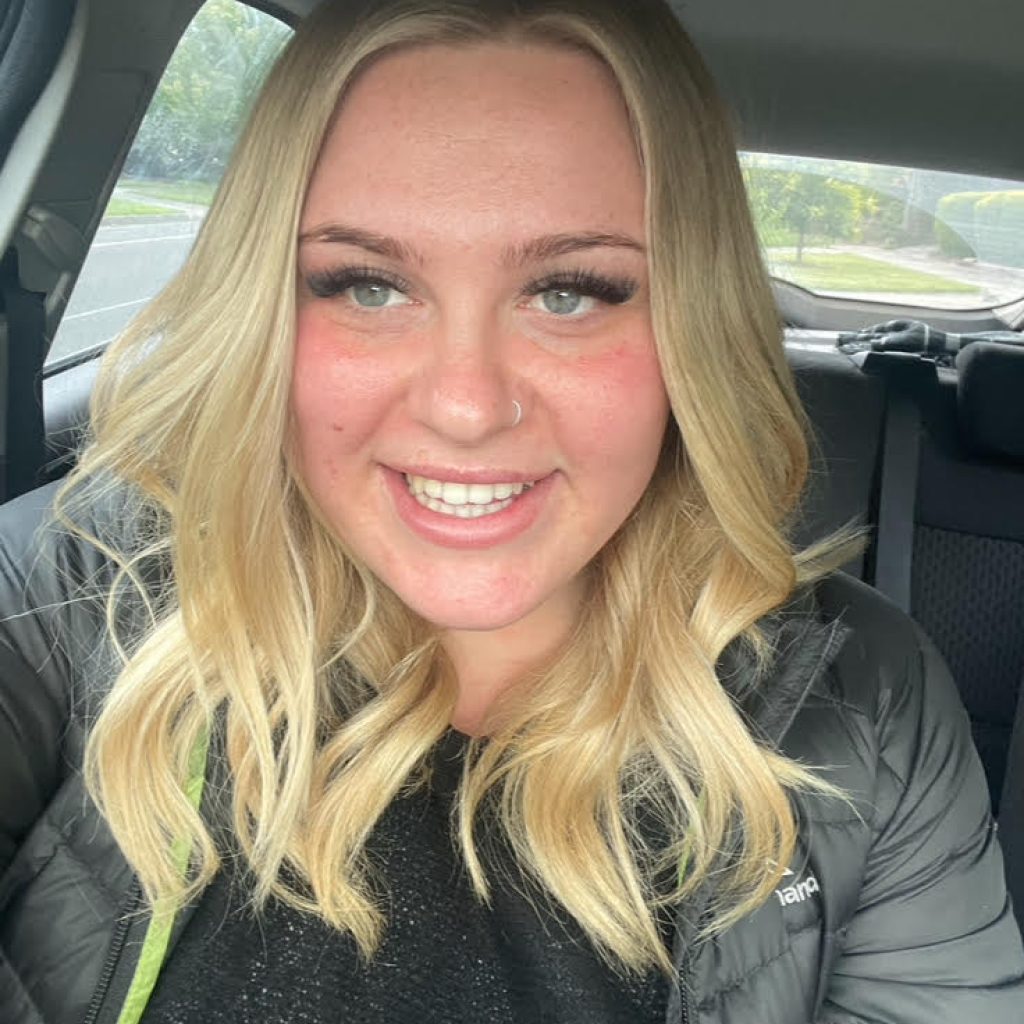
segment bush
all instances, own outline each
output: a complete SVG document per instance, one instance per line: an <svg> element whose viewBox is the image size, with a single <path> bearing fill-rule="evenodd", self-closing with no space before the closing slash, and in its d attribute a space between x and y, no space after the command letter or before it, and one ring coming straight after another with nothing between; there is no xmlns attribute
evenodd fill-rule
<svg viewBox="0 0 1024 1024"><path fill-rule="evenodd" d="M988 197L990 193L976 192L952 193L944 197L937 203L935 225L935 237L940 249L945 255L955 258L976 257L975 208L978 202Z"/></svg>
<svg viewBox="0 0 1024 1024"><path fill-rule="evenodd" d="M978 239L976 249L979 258L987 262L1016 267L1024 267L1024 191L1004 191L990 194L976 203L974 216Z"/></svg>

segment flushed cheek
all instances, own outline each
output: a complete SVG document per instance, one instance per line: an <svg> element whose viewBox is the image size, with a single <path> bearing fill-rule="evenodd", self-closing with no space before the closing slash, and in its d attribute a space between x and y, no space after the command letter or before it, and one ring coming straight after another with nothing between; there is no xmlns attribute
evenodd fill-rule
<svg viewBox="0 0 1024 1024"><path fill-rule="evenodd" d="M354 344L323 314L310 309L302 311L298 317L291 396L292 410L302 444L314 437L333 436L354 443L367 433L385 415L399 378L385 358L365 345Z"/></svg>
<svg viewBox="0 0 1024 1024"><path fill-rule="evenodd" d="M563 427L568 430L574 452L590 461L641 466L655 464L668 418L669 405L658 363L652 344L640 347L625 345L579 361L574 368L575 372L561 375L559 387L559 405Z"/></svg>

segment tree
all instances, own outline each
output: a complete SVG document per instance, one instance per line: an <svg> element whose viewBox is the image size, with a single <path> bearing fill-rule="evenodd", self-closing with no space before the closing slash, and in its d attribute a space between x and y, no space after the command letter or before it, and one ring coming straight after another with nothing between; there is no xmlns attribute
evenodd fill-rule
<svg viewBox="0 0 1024 1024"><path fill-rule="evenodd" d="M782 221L797 233L796 253L797 261L801 261L807 237L811 234L824 237L832 241L851 238L856 221L856 205L852 187L831 178L802 173L788 174L783 193Z"/></svg>
<svg viewBox="0 0 1024 1024"><path fill-rule="evenodd" d="M165 72L125 164L125 173L131 176L219 181L255 94L291 32L284 24L235 0L208 0L186 31Z"/></svg>
<svg viewBox="0 0 1024 1024"><path fill-rule="evenodd" d="M830 241L853 240L860 218L870 207L858 186L813 173L754 167L749 167L745 173L751 207L763 239L775 232L794 239L797 259L801 261L808 237L819 237Z"/></svg>

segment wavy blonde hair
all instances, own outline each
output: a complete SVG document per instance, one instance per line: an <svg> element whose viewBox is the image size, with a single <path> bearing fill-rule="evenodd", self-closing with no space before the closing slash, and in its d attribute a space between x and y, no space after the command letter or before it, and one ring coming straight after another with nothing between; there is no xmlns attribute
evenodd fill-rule
<svg viewBox="0 0 1024 1024"><path fill-rule="evenodd" d="M386 921L373 896L365 843L387 804L421 777L427 754L449 725L457 688L436 636L345 550L314 513L286 459L296 291L296 237L304 196L323 138L352 78L378 55L398 47L490 41L583 48L611 68L628 106L645 175L654 333L674 416L653 481L633 513L588 569L589 602L564 650L500 701L486 741L471 743L453 814L453 830L481 900L491 884L473 832L485 816L510 845L522 870L575 917L600 953L616 968L673 970L657 918L712 880L714 893L704 934L726 927L769 897L795 847L794 792L835 790L814 773L755 740L714 669L727 644L746 641L763 669L771 652L757 622L818 570L817 554L794 554L785 531L808 472L805 423L783 356L780 327L749 215L729 124L698 53L663 2L386 0L355 13L352 5L327 3L304 23L271 74L184 269L106 354L92 407L92 438L57 505L64 524L106 550L119 569L107 599L108 629L122 664L92 731L86 757L87 783L152 903L172 907L202 891L220 867L217 844L182 787L191 752L210 729L222 737L234 833L255 880L257 902L274 895L351 933L365 956L372 956ZM114 541L89 531L75 495L94 500L97 481L112 481L132 498L133 540ZM123 606L130 592L145 599L146 626L123 636ZM192 871L183 879L171 851L173 838L191 841Z"/></svg>

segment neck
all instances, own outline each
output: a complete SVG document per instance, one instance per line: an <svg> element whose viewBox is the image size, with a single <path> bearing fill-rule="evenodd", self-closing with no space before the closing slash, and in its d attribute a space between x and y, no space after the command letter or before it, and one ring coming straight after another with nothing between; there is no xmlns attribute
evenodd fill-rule
<svg viewBox="0 0 1024 1024"><path fill-rule="evenodd" d="M473 736L484 735L487 730L487 716L495 701L507 690L558 653L569 637L579 610L578 595L574 589L571 593L553 598L518 621L496 630L480 631L452 630L444 633L442 645L455 670L459 693L451 724L456 730Z"/></svg>

